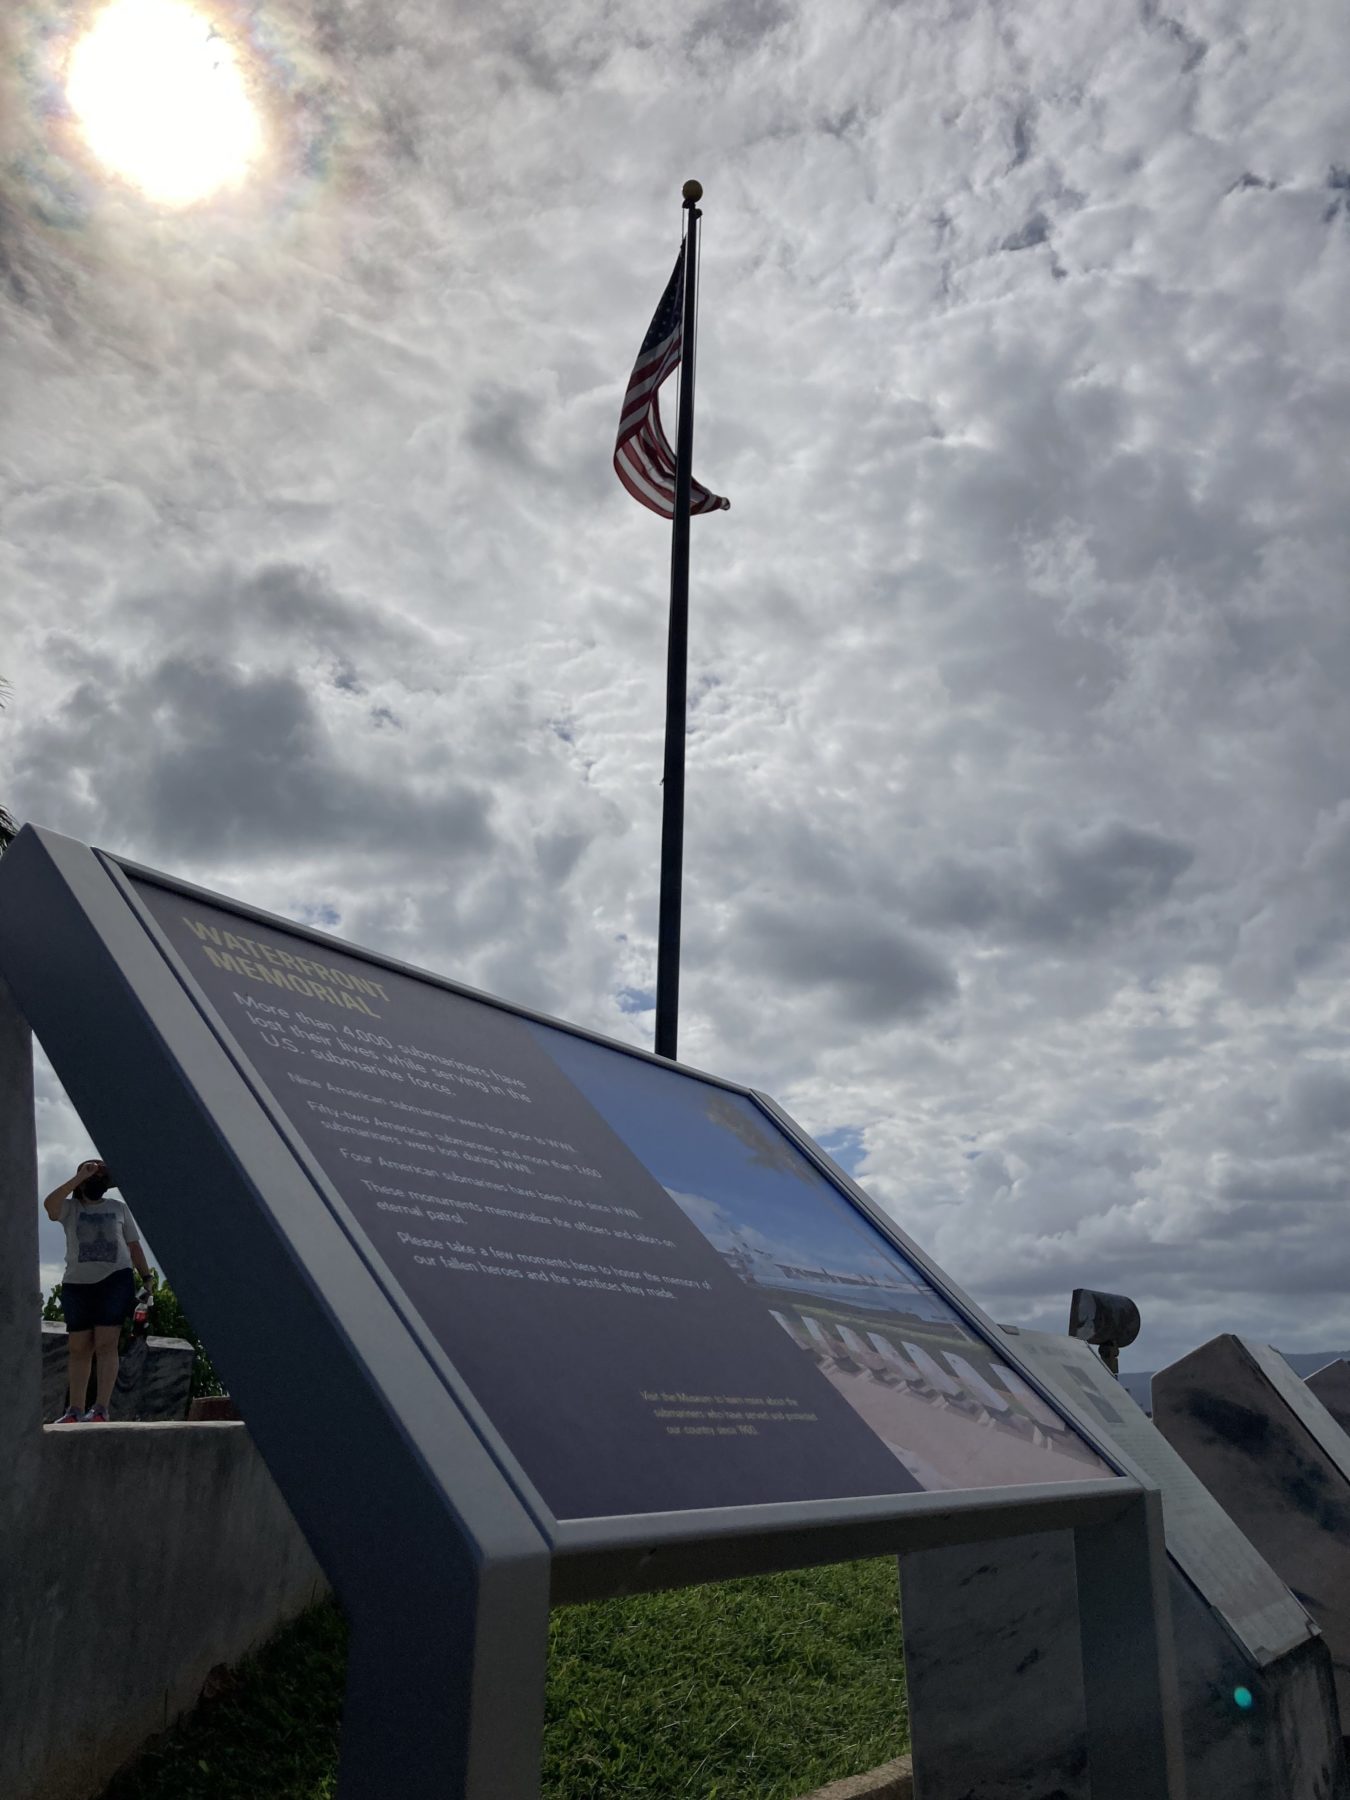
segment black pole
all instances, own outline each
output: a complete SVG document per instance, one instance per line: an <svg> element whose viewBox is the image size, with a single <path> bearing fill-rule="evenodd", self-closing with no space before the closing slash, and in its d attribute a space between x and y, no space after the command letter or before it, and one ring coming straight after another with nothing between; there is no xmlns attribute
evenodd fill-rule
<svg viewBox="0 0 1350 1800"><path fill-rule="evenodd" d="M655 1038L655 1053L673 1060L677 1054L684 806L687 666L689 538L694 402L698 205L703 190L697 181L688 181L683 189L686 218L682 338L672 547L667 676Z"/></svg>

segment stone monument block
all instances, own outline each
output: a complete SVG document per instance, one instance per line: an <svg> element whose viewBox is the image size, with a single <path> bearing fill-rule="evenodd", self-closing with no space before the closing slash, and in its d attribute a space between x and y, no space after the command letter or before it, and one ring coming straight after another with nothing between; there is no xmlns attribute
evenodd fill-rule
<svg viewBox="0 0 1350 1800"><path fill-rule="evenodd" d="M188 1341L150 1335L134 1342L122 1357L109 1417L149 1421L184 1420L188 1417L194 1350Z"/></svg>
<svg viewBox="0 0 1350 1800"><path fill-rule="evenodd" d="M907 1691L918 1800L1091 1800L1073 1546L1068 1533L1056 1532L1003 1542L951 1547L902 1556L899 1561Z"/></svg>
<svg viewBox="0 0 1350 1800"><path fill-rule="evenodd" d="M1189 1800L1341 1800L1350 1795L1328 1648L1308 1614L1182 1459L1084 1343L1039 1333L1011 1331L1023 1360L1054 1390L1073 1403L1162 1489ZM901 1559L901 1581L912 1732L923 1800L1082 1800L1088 1795L1073 1556L1066 1534L1049 1534L1001 1544L948 1549Z"/></svg>
<svg viewBox="0 0 1350 1800"><path fill-rule="evenodd" d="M194 1349L187 1341L151 1335L135 1341L122 1358L110 1408L110 1418L116 1421L161 1421L184 1420L188 1415ZM46 1320L42 1321L42 1419L49 1423L59 1418L66 1409L68 1392L66 1326Z"/></svg>
<svg viewBox="0 0 1350 1800"><path fill-rule="evenodd" d="M1350 1439L1315 1395L1273 1348L1224 1334L1154 1376L1154 1423L1233 1521L1313 1616L1330 1651L1342 1719L1350 1719Z"/></svg>
<svg viewBox="0 0 1350 1800"><path fill-rule="evenodd" d="M50 1422L60 1417L66 1406L68 1383L66 1330L64 1325L43 1320L41 1324L41 1416L42 1422Z"/></svg>

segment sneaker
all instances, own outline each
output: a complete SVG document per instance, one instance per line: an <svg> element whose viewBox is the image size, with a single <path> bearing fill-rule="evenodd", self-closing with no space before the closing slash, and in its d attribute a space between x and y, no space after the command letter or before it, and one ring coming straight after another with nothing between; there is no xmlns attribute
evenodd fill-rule
<svg viewBox="0 0 1350 1800"><path fill-rule="evenodd" d="M82 1422L84 1415L76 1408L72 1406L54 1423L64 1425Z"/></svg>
<svg viewBox="0 0 1350 1800"><path fill-rule="evenodd" d="M109 1422L108 1408L96 1403L89 1411L84 1414L81 1422Z"/></svg>

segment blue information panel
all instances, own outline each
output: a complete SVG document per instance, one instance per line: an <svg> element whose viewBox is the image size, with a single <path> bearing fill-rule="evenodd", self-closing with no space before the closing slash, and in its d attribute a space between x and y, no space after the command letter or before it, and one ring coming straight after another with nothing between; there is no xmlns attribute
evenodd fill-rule
<svg viewBox="0 0 1350 1800"><path fill-rule="evenodd" d="M138 878L132 885L214 1010L541 1495L559 1520L802 1500L1111 1478L1115 1473L750 1098L682 1072L202 901Z"/></svg>

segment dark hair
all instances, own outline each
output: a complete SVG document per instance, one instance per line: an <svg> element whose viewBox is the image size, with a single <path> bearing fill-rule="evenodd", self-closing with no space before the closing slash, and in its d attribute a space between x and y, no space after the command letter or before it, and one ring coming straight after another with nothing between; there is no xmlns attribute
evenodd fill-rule
<svg viewBox="0 0 1350 1800"><path fill-rule="evenodd" d="M84 1201L96 1201L102 1198L109 1188L115 1185L111 1176L104 1167L102 1172L86 1178L74 1191L75 1198Z"/></svg>

